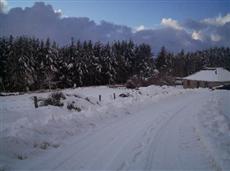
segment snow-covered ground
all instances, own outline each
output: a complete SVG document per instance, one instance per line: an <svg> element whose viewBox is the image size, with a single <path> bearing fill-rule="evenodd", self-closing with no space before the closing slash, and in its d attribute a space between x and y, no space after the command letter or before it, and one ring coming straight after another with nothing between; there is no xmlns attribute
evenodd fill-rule
<svg viewBox="0 0 230 171"><path fill-rule="evenodd" d="M198 114L198 126L200 132L199 132L203 139L205 145L206 145L210 152L223 170L230 170L230 91L214 91L210 94L209 98L203 108Z"/></svg>
<svg viewBox="0 0 230 171"><path fill-rule="evenodd" d="M187 90L180 87L154 86L145 87L138 90L131 90L124 88L111 88L104 86L98 87L89 87L73 89L67 89L62 91L66 96L63 107L47 106L34 109L33 96L46 97L51 93L35 93L16 96L0 97L0 117L1 121L0 134L0 169L9 170L120 170L165 170L169 169L184 170L229 170L230 145L229 132L230 119L229 108L230 93L227 91L211 91L207 89ZM81 110L80 112L68 110L66 106L73 101ZM118 97L122 93L129 94L129 97ZM99 101L99 95L102 95L102 101Z"/></svg>

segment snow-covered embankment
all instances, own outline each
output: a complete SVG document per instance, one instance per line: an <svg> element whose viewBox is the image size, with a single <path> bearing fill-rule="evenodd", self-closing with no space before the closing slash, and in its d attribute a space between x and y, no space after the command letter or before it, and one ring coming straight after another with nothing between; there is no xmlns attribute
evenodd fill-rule
<svg viewBox="0 0 230 171"><path fill-rule="evenodd" d="M99 87L89 87L73 89L67 89L62 91L67 98L63 101L64 105L63 107L49 106L40 107L36 109L34 108L33 99L34 96L42 97L46 97L51 93L35 93L16 96L0 97L0 116L1 120L0 135L0 160L4 165L8 165L15 160L23 160L32 157L40 152L44 152L46 150L57 148L64 143L63 139L73 136L94 128L100 123L109 122L125 117L135 111L141 110L144 106L157 101L160 99L173 95L178 95L187 91L180 88L163 86L164 87L152 86L141 88L138 90L131 90L124 88L109 88L105 86L101 86ZM70 110L67 109L67 104L74 101L81 110L81 112ZM122 93L130 95L127 97L118 97ZM97 96L102 95L102 99L100 102ZM114 99L114 94L115 92L116 99Z"/></svg>

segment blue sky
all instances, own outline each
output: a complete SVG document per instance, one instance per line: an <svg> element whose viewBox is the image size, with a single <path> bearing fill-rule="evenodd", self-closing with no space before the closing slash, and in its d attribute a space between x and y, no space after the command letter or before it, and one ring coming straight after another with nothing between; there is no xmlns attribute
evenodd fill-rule
<svg viewBox="0 0 230 171"><path fill-rule="evenodd" d="M52 5L54 9L61 9L64 16L75 17L88 17L98 23L102 20L108 21L117 24L126 25L132 27L136 27L140 25L144 25L145 27L152 28L159 26L162 18L171 18L176 20L181 21L188 19L200 20L206 18L211 18L220 15L224 15L230 12L230 1L224 0L176 0L174 1L166 0L113 0L44 0L42 1ZM16 7L31 7L37 0L8 0L8 9Z"/></svg>

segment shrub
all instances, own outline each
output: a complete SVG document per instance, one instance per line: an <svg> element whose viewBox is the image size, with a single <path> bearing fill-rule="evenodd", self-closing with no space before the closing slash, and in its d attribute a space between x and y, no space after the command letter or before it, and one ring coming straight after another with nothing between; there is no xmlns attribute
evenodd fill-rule
<svg viewBox="0 0 230 171"><path fill-rule="evenodd" d="M54 106L58 106L60 107L65 105L61 102L62 99L66 99L65 95L61 92L54 92L56 93L52 93L48 98L40 100L40 102L39 106L46 106L50 105Z"/></svg>
<svg viewBox="0 0 230 171"><path fill-rule="evenodd" d="M137 86L132 80L128 80L126 83L126 88L133 89L137 88Z"/></svg>
<svg viewBox="0 0 230 171"><path fill-rule="evenodd" d="M75 110L79 112L82 110L78 107L76 105L74 101L72 101L72 102L67 104L67 109L70 110Z"/></svg>
<svg viewBox="0 0 230 171"><path fill-rule="evenodd" d="M141 77L136 75L132 76L126 83L126 88L135 89L142 86L146 87L144 86L149 86L150 84L151 83L147 80L150 78Z"/></svg>
<svg viewBox="0 0 230 171"><path fill-rule="evenodd" d="M118 96L120 97L128 97L133 96L129 93L123 93Z"/></svg>
<svg viewBox="0 0 230 171"><path fill-rule="evenodd" d="M39 147L40 147L40 149L46 150L50 145L48 142L45 142L41 143Z"/></svg>
<svg viewBox="0 0 230 171"><path fill-rule="evenodd" d="M65 95L61 92L55 92L53 93L49 96L53 99L60 101L62 98L63 100L66 99Z"/></svg>
<svg viewBox="0 0 230 171"><path fill-rule="evenodd" d="M18 154L17 157L17 159L22 160L24 160L28 158L27 156L20 154Z"/></svg>
<svg viewBox="0 0 230 171"><path fill-rule="evenodd" d="M60 100L53 99L50 97L46 99L45 99L43 103L44 106L52 105L53 106L58 106L61 107L65 105L61 102L60 101Z"/></svg>

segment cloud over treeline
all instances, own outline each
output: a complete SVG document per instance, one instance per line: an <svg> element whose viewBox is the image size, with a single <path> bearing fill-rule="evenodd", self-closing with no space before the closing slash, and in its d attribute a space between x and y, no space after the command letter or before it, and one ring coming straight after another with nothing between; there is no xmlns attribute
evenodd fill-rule
<svg viewBox="0 0 230 171"><path fill-rule="evenodd" d="M31 7L27 7L23 9L19 7L17 8L13 8L6 13L0 12L0 36L7 36L11 35L16 36L24 35L37 37L43 39L48 37L53 40L57 41L60 45L64 45L70 42L71 36L76 40L88 40L105 42L117 40L127 40L131 39L138 43L146 43L150 44L154 51L158 51L162 45L163 46L172 51L178 51L182 49L190 51L205 48L212 46L230 46L230 14L223 16L219 16L215 18L209 18L199 21L191 20L187 20L183 22L179 22L176 20L169 18L162 18L161 27L157 28L147 28L143 25L141 25L135 29L127 26L119 25L104 21L98 24L86 17L62 17L62 10L54 10L53 7L42 2L37 2Z"/></svg>

